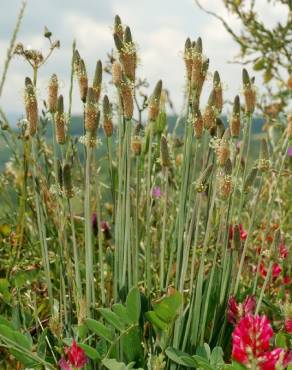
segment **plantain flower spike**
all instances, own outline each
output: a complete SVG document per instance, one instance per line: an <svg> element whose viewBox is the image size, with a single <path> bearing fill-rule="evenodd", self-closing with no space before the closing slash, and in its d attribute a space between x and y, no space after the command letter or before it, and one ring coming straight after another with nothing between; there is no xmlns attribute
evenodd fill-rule
<svg viewBox="0 0 292 370"><path fill-rule="evenodd" d="M223 112L222 111L223 103L223 99L222 86L219 73L217 72L219 71L215 71L213 81L213 86L215 93L215 105L218 112L219 113Z"/></svg>
<svg viewBox="0 0 292 370"><path fill-rule="evenodd" d="M102 80L102 63L99 59L96 64L95 72L94 76L93 85L93 89L95 93L96 97L96 101L98 102L100 97Z"/></svg>
<svg viewBox="0 0 292 370"><path fill-rule="evenodd" d="M156 121L157 118L159 113L160 101L162 89L162 80L159 80L156 85L153 92L152 96L150 98L148 109L148 117L149 121Z"/></svg>
<svg viewBox="0 0 292 370"><path fill-rule="evenodd" d="M245 107L246 113L251 114L254 112L256 101L256 96L253 84L253 78L251 81L249 75L246 69L243 69L242 75L243 85L243 89L245 100Z"/></svg>
<svg viewBox="0 0 292 370"><path fill-rule="evenodd" d="M26 76L25 81L25 98L24 96L26 114L29 125L28 127L30 136L34 136L36 134L38 123L38 106L34 87L32 82L30 78Z"/></svg>
<svg viewBox="0 0 292 370"><path fill-rule="evenodd" d="M65 125L64 106L63 97L61 94L58 98L57 107L57 111L55 119L56 129L56 139L57 143L61 145L65 144L66 139L65 130Z"/></svg>
<svg viewBox="0 0 292 370"><path fill-rule="evenodd" d="M106 96L105 94L103 101L103 115L104 117L103 126L105 134L107 137L111 137L113 133L112 111L112 110L107 94Z"/></svg>
<svg viewBox="0 0 292 370"><path fill-rule="evenodd" d="M234 100L233 106L233 110L231 118L229 124L231 135L234 139L235 138L239 137L240 133L240 99L238 95L237 95Z"/></svg>
<svg viewBox="0 0 292 370"><path fill-rule="evenodd" d="M50 79L49 85L48 88L48 108L51 113L55 113L57 109L58 91L58 87L59 87L58 83L58 79L56 74L53 74Z"/></svg>

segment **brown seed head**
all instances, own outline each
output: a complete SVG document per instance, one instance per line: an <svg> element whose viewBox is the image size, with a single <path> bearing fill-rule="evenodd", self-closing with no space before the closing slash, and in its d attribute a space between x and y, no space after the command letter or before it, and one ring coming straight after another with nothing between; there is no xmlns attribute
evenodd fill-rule
<svg viewBox="0 0 292 370"><path fill-rule="evenodd" d="M217 113L215 105L215 93L214 88L210 94L207 105L204 112L203 119L205 129L209 129L212 127L216 125L216 121Z"/></svg>
<svg viewBox="0 0 292 370"><path fill-rule="evenodd" d="M288 116L287 131L287 135L288 139L292 139L292 114L291 114L289 115Z"/></svg>
<svg viewBox="0 0 292 370"><path fill-rule="evenodd" d="M58 91L58 80L56 74L53 74L51 77L48 88L48 108L51 113L55 113L57 109Z"/></svg>
<svg viewBox="0 0 292 370"><path fill-rule="evenodd" d="M121 90L123 109L123 113L125 118L129 120L132 119L134 108L133 93L133 89L131 85L125 80L123 80L121 84Z"/></svg>
<svg viewBox="0 0 292 370"><path fill-rule="evenodd" d="M287 81L287 86L289 90L292 90L292 75L290 75Z"/></svg>
<svg viewBox="0 0 292 370"><path fill-rule="evenodd" d="M198 107L196 110L195 108L193 115L193 119L194 133L196 138L199 139L201 138L203 131L203 119L200 111Z"/></svg>
<svg viewBox="0 0 292 370"><path fill-rule="evenodd" d="M64 108L63 97L61 94L58 98L57 107L57 111L55 119L56 135L56 140L58 144L62 145L64 144L66 140L65 129L65 123Z"/></svg>
<svg viewBox="0 0 292 370"><path fill-rule="evenodd" d="M170 166L170 159L168 145L166 137L163 135L162 134L160 145L161 166L166 167Z"/></svg>
<svg viewBox="0 0 292 370"><path fill-rule="evenodd" d="M219 177L219 195L224 199L228 198L232 190L232 180L230 175L224 175Z"/></svg>
<svg viewBox="0 0 292 370"><path fill-rule="evenodd" d="M96 96L95 92L93 88L88 88L85 110L85 127L86 131L88 131L95 132L97 127L97 121L99 112L96 100Z"/></svg>
<svg viewBox="0 0 292 370"><path fill-rule="evenodd" d="M114 62L112 66L112 77L114 85L119 86L122 80L122 68L121 64L117 61L114 61Z"/></svg>
<svg viewBox="0 0 292 370"><path fill-rule="evenodd" d="M86 71L85 63L84 63L83 59L81 59L80 64L80 68L78 74L78 80L80 95L81 100L84 104L86 102L86 98L88 87L88 79Z"/></svg>
<svg viewBox="0 0 292 370"><path fill-rule="evenodd" d="M131 143L131 147L132 151L133 152L135 156L139 156L141 153L142 145L141 138L138 136L134 136L132 139Z"/></svg>
<svg viewBox="0 0 292 370"><path fill-rule="evenodd" d="M120 56L120 60L122 64L125 75L133 82L135 81L136 67L136 60L137 58L136 53L121 53Z"/></svg>
<svg viewBox="0 0 292 370"><path fill-rule="evenodd" d="M253 113L255 108L256 98L256 96L253 84L253 78L251 81L249 75L246 69L243 69L242 76L243 84L243 88L246 106L245 109L247 113Z"/></svg>
<svg viewBox="0 0 292 370"><path fill-rule="evenodd" d="M224 166L229 158L230 154L230 152L228 142L223 139L222 139L220 143L216 149L217 161L220 166Z"/></svg>
<svg viewBox="0 0 292 370"><path fill-rule="evenodd" d="M25 107L27 119L29 123L29 134L30 136L34 136L37 130L38 120L38 106L34 87L32 82L30 78L26 77L25 82Z"/></svg>
<svg viewBox="0 0 292 370"><path fill-rule="evenodd" d="M105 134L107 137L111 137L113 133L113 132L112 111L110 103L107 95L105 95L103 101L103 113L104 119L103 126Z"/></svg>

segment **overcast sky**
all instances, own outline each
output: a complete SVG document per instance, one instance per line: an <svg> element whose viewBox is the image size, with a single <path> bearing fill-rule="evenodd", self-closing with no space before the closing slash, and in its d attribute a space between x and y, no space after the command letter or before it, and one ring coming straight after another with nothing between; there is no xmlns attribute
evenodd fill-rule
<svg viewBox="0 0 292 370"><path fill-rule="evenodd" d="M107 52L113 47L112 26L114 15L119 13L123 22L130 26L139 51L139 64L138 75L148 79L151 91L156 81L161 78L164 84L171 92L171 96L175 104L176 110L180 109L183 94L184 72L182 53L186 36L195 39L200 35L203 40L204 54L210 58L210 72L218 70L224 83L224 98L233 99L234 95L241 92L241 65L228 63L239 51L237 46L218 21L200 10L193 0L29 0L18 38L24 44L43 51L47 50L47 40L42 36L45 24L61 42L61 48L56 51L40 72L38 91L40 98L45 98L48 79L53 72L57 73L61 83L61 91L66 97L69 86L72 41L75 37L81 55L85 59L89 75L92 76L97 58L105 61ZM11 63L3 95L0 101L1 107L8 113L23 113L22 103L24 77L31 74L31 70L20 57L15 57ZM6 51L20 5L21 0L0 0L0 73L2 73ZM257 0L260 18L272 24L286 18L285 6L267 6L266 0ZM238 27L238 20L226 14L221 0L202 0L203 5L227 18L231 27ZM75 89L73 110L76 114L81 111L81 105ZM211 76L204 90L210 91ZM257 86L261 85L261 77L256 75Z"/></svg>

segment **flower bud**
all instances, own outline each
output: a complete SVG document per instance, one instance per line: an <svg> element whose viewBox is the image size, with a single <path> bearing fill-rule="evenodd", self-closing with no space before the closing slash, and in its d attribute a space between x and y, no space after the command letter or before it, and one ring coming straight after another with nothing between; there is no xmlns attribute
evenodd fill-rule
<svg viewBox="0 0 292 370"><path fill-rule="evenodd" d="M253 113L255 108L256 98L254 88L250 79L248 73L246 69L243 69L243 77L242 75L243 83L243 87L245 99L245 105L246 103L245 109L248 114Z"/></svg>
<svg viewBox="0 0 292 370"><path fill-rule="evenodd" d="M96 102L100 101L99 100L101 90L102 76L102 63L99 59L96 64L96 66L93 83L93 87L96 97Z"/></svg>
<svg viewBox="0 0 292 370"><path fill-rule="evenodd" d="M58 98L57 107L57 111L55 119L56 129L56 140L58 144L62 145L64 144L66 140L65 133L65 123L64 108L63 97L61 94Z"/></svg>
<svg viewBox="0 0 292 370"><path fill-rule="evenodd" d="M166 137L163 135L162 134L160 145L160 150L161 164L163 167L167 167L170 166L170 159L168 145Z"/></svg>
<svg viewBox="0 0 292 370"><path fill-rule="evenodd" d="M114 27L114 34L115 34L121 39L123 39L123 29L121 19L119 15L117 15L115 16Z"/></svg>
<svg viewBox="0 0 292 370"><path fill-rule="evenodd" d="M191 80L192 70L193 59L192 52L192 44L190 39L188 37L185 43L184 58L186 70L187 79L190 80Z"/></svg>
<svg viewBox="0 0 292 370"><path fill-rule="evenodd" d="M77 73L79 88L81 101L85 104L86 98L88 87L88 79L85 64L83 59L80 59L78 63L77 69Z"/></svg>
<svg viewBox="0 0 292 370"><path fill-rule="evenodd" d="M71 166L69 163L65 163L65 164L63 167L63 181L65 194L67 198L72 198L74 195L72 183Z"/></svg>
<svg viewBox="0 0 292 370"><path fill-rule="evenodd" d="M111 106L107 95L105 95L103 101L103 113L104 119L103 126L105 134L107 137L111 137L113 133L113 126L112 117Z"/></svg>
<svg viewBox="0 0 292 370"><path fill-rule="evenodd" d="M159 80L156 85L153 93L151 97L150 98L148 109L148 117L149 121L154 121L156 120L159 113L160 100L162 89L162 82L163 81Z"/></svg>
<svg viewBox="0 0 292 370"><path fill-rule="evenodd" d="M214 76L213 82L213 86L215 94L215 106L219 114L220 113L222 112L223 102L222 86L219 74L217 71L215 71Z"/></svg>
<svg viewBox="0 0 292 370"><path fill-rule="evenodd" d="M233 137L239 137L240 133L240 100L238 95L234 98L233 111L229 125L232 138Z"/></svg>

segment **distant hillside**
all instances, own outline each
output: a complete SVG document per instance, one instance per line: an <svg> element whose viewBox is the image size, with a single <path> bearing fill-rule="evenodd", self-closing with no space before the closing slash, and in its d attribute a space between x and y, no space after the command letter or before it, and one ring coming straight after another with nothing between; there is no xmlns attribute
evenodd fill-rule
<svg viewBox="0 0 292 370"><path fill-rule="evenodd" d="M72 136L77 137L83 135L83 116L73 116L70 131ZM10 152L1 136L0 137L0 171L4 169L5 164L10 157ZM262 133L263 119L261 118L254 118L253 123L253 127L252 131L253 135ZM176 116L168 116L168 124L169 132L173 131L176 121ZM48 125L46 135L48 138L52 137L52 130L51 125ZM178 136L183 134L183 123L181 122L177 132ZM103 137L103 131L100 127L98 133L101 138ZM105 148L101 147L100 149L100 153L104 153ZM226 124L226 117L222 117L225 124ZM257 153L257 148L254 148L254 153Z"/></svg>

